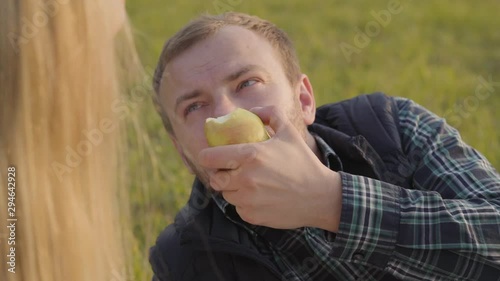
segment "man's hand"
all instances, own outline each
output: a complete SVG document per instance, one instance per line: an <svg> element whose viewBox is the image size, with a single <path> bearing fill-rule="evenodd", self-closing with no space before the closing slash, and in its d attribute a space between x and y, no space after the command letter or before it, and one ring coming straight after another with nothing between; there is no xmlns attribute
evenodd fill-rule
<svg viewBox="0 0 500 281"><path fill-rule="evenodd" d="M335 233L338 229L341 209L342 195L340 175L324 166L282 111L274 107L266 107L251 110L260 117L264 123L269 125L275 133L271 139L260 143L230 145L208 148L201 151L199 155L199 165L209 170L211 188L221 192L223 196L230 204L234 205L241 218L251 224L281 229L290 229L307 226L321 228Z"/></svg>

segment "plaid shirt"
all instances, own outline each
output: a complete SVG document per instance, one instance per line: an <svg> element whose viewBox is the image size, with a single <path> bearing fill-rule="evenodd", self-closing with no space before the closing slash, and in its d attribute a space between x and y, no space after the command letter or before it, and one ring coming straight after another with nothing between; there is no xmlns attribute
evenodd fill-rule
<svg viewBox="0 0 500 281"><path fill-rule="evenodd" d="M228 218L258 237L257 242L262 253L274 262L283 275L283 280L414 280L500 280L500 175L482 155L464 143L455 129L449 126L440 118L408 99L396 98L399 111L400 133L403 150L411 159L411 169L399 172L412 178L412 189L407 189L385 182L341 171L342 164L332 148L316 135L316 141L322 153L325 166L339 168L342 181L342 209L340 226L337 234L315 228L303 228L288 230L278 230L249 224L234 216L234 212L227 211L231 206L219 195L214 195L214 200Z"/></svg>

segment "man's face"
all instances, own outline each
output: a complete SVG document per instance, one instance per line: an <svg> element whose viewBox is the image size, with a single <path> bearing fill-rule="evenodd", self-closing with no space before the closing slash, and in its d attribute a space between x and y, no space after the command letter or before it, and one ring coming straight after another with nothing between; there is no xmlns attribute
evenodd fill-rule
<svg viewBox="0 0 500 281"><path fill-rule="evenodd" d="M279 107L286 112L288 116L297 129L305 136L306 132L306 126L314 120L314 111L311 118L310 107L314 107L314 100L312 96L312 90L306 76L301 77L296 85L291 85L285 74L279 54L267 40L253 32L241 27L233 26L222 27L218 33L196 44L170 62L166 67L160 89L160 102L171 123L174 133L171 137L177 149L181 155L187 167L207 184L206 172L197 164L197 156L200 151L208 146L204 131L205 120L209 117L218 117L229 113L238 107L247 109L271 105Z"/></svg>

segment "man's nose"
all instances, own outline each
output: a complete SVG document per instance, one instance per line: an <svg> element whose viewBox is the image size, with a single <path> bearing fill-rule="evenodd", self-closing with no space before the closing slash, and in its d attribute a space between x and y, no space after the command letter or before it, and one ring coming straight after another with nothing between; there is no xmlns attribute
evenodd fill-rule
<svg viewBox="0 0 500 281"><path fill-rule="evenodd" d="M227 114L233 111L237 108L240 107L231 98L225 95L220 95L215 101L214 110L212 116L214 118L222 116Z"/></svg>

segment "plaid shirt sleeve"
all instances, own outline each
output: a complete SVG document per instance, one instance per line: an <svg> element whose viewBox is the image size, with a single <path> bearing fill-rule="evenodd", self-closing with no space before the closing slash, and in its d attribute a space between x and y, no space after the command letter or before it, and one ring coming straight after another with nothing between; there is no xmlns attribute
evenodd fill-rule
<svg viewBox="0 0 500 281"><path fill-rule="evenodd" d="M500 176L485 157L462 141L457 131L440 118L410 100L397 98L399 111L400 133L403 150L412 163L409 173L413 178L412 189L407 189L388 183L364 177L341 172L343 195L341 219L339 230L333 243L332 256L342 261L380 268L403 280L500 280Z"/></svg>

